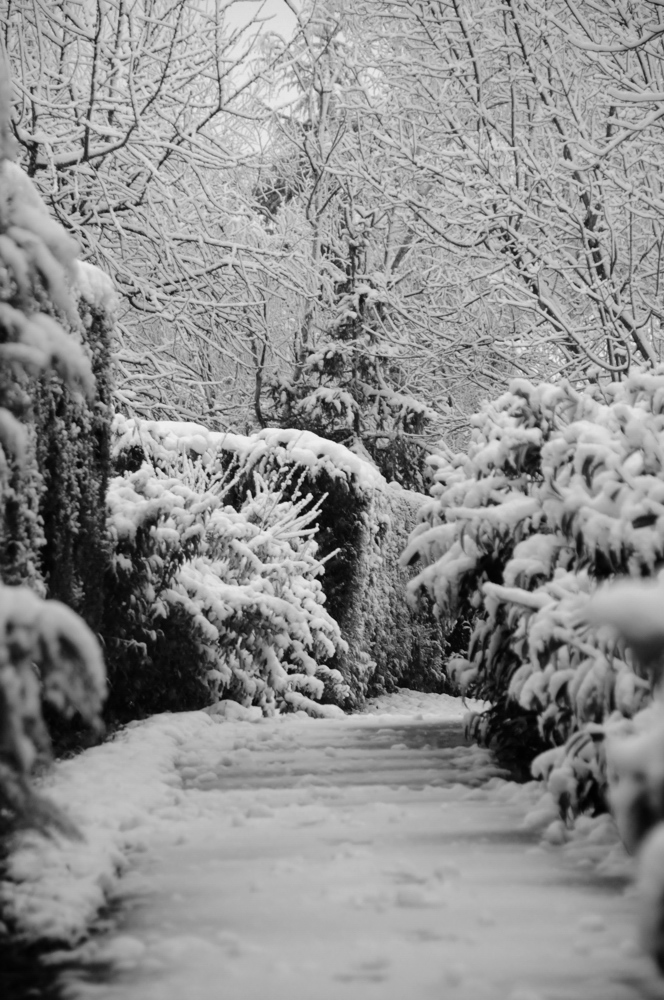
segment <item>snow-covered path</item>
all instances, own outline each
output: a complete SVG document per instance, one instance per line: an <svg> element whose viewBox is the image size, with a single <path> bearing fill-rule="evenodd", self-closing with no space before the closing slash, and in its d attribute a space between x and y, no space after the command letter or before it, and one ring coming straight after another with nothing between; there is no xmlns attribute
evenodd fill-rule
<svg viewBox="0 0 664 1000"><path fill-rule="evenodd" d="M618 874L623 862L608 823L597 823L566 849L540 845L537 833L523 826L524 811L537 799L537 790L502 780L485 752L464 745L459 712L450 702L439 714L386 714L314 721L300 718L223 723L184 734L174 758L181 780L173 795L151 807L150 824L123 818L123 828L141 828L121 890L122 917L111 930L82 947L89 971L77 967L64 974L69 996L99 1000L317 1000L441 1000L626 1000L637 997L664 998L664 988L635 944L635 903Z"/></svg>

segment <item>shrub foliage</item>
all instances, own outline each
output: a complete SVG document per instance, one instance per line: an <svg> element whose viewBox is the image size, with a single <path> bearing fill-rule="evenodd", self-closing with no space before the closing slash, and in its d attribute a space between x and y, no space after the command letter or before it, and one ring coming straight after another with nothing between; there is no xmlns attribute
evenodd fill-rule
<svg viewBox="0 0 664 1000"><path fill-rule="evenodd" d="M479 736L519 748L528 759L545 746L553 749L538 758L534 769L548 778L563 811L601 807L605 780L602 734L606 719L632 716L650 699L650 681L635 670L633 656L608 626L590 628L584 619L584 609L600 583L619 574L639 578L655 574L664 560L664 369L634 372L625 382L577 390L567 383L537 385L515 379L508 392L473 417L469 452L436 458L435 486L403 558L422 562L411 587L414 594L429 592L441 617L451 623L462 617L472 623L467 653L450 661L463 690L493 702L493 708L474 723Z"/></svg>
<svg viewBox="0 0 664 1000"><path fill-rule="evenodd" d="M42 715L42 704L45 700L66 717L77 714L94 727L98 727L101 705L105 692L105 672L100 646L95 636L78 615L59 601L44 601L26 587L10 587L0 584L0 831L19 825L30 825L45 829L54 826L69 834L75 833L67 818L48 800L33 792L29 779L36 761L50 756L50 740Z"/></svg>
<svg viewBox="0 0 664 1000"><path fill-rule="evenodd" d="M43 827L55 824L71 832L71 828L54 807L33 792L28 779L38 758L49 753L50 743L42 713L42 703L49 703L66 716L76 713L96 725L104 692L104 669L99 645L92 632L71 609L56 601L42 601L57 566L63 585L56 588L75 605L80 593L70 544L56 545L64 530L70 539L79 534L85 544L92 535L103 536L103 519L99 506L99 493L104 487L102 471L95 477L95 465L83 469L81 464L92 456L91 429L104 436L104 402L99 396L90 356L82 341L83 328L70 289L77 279L76 245L49 215L27 177L11 162L8 103L9 82L0 56L0 828L23 822ZM45 453L58 442L57 463L52 472L45 467ZM79 565L89 564L95 549L79 554ZM94 498L87 485L95 479ZM42 554L52 552L50 567Z"/></svg>
<svg viewBox="0 0 664 1000"><path fill-rule="evenodd" d="M321 699L339 701L348 693L340 673L326 665L343 643L336 623L326 611L319 576L323 569L313 537L318 509L307 495L286 498L275 474L267 480L256 475L238 510L224 501L235 484L232 478L192 460L185 454L165 454L161 466L145 462L138 471L112 479L108 498L109 524L113 554L104 627L110 679L109 711L114 718L126 719L151 712L202 707L227 696L270 713L277 708L303 708L316 714Z"/></svg>
<svg viewBox="0 0 664 1000"><path fill-rule="evenodd" d="M116 416L114 452L116 467L130 477L145 463L163 473L176 467L182 476L184 459L199 461L206 474L226 476L223 488L225 504L243 518L256 500L255 477L277 492L272 506L276 515L288 501L300 509L304 495L309 496L315 516L307 530L314 534L322 572L320 600L343 637L323 663L343 676L343 685L325 683L325 698L349 709L362 702L365 695L392 689L399 684L417 684L429 690L450 689L443 666L443 651L439 628L429 608L417 612L406 602L406 585L412 573L396 564L424 497L388 484L372 463L365 461L340 444L297 429L266 429L249 437L211 432L199 425L164 421L138 421ZM219 564L220 575L230 572L226 564Z"/></svg>

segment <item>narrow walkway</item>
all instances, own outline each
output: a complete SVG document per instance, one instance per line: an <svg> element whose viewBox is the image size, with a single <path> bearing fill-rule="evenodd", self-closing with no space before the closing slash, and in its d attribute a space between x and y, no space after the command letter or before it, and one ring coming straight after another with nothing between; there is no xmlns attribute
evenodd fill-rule
<svg viewBox="0 0 664 1000"><path fill-rule="evenodd" d="M315 721L300 719L234 722L213 727L217 734L214 745L193 739L181 746L177 762L184 788L173 805L156 817L145 851L138 853L124 881L120 924L87 947L87 971L73 967L65 975L68 997L99 1000L632 1000L632 998L664 998L664 987L634 944L634 903L622 880L592 864L604 826L594 832L595 854L570 856L552 847L539 846L537 835L522 828L527 796L534 794L500 778L487 753L465 745L460 721L430 717L365 716Z"/></svg>

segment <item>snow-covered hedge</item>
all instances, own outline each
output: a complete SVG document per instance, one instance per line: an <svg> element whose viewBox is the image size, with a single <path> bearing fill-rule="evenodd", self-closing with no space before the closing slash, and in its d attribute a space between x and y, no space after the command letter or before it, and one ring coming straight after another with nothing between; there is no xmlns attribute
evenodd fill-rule
<svg viewBox="0 0 664 1000"><path fill-rule="evenodd" d="M638 900L641 944L664 972L664 703L662 699L662 683L664 679L664 573L660 570L655 578L638 580L625 578L600 588L589 602L585 617L596 624L609 626L632 653L636 671L654 685L653 702L629 719L614 716L605 727L607 732L607 772L611 810L621 837L628 850L637 855L636 895Z"/></svg>
<svg viewBox="0 0 664 1000"><path fill-rule="evenodd" d="M412 573L398 566L397 559L416 520L417 510L426 498L387 484L375 467L341 445L307 432L269 428L249 437L211 432L197 424L139 421L117 416L115 423L114 457L118 468L130 472L146 460L165 471L176 455L198 460L205 469L225 471L234 478L228 485L227 500L240 512L252 490L256 472L268 479L275 476L285 497L292 497L296 486L304 494L310 494L318 509L315 538L326 569L321 579L328 614L338 623L345 645L339 644L330 665L339 669L350 689L344 708L361 702L366 693L390 690L400 683L440 690L446 686L439 627L430 610L415 611L406 602L406 585Z"/></svg>
<svg viewBox="0 0 664 1000"><path fill-rule="evenodd" d="M29 584L42 594L61 600L80 612L94 629L98 626L101 612L105 555L104 500L109 470L111 282L94 267L76 261L77 244L51 217L28 177L0 151L0 576L6 583Z"/></svg>
<svg viewBox="0 0 664 1000"><path fill-rule="evenodd" d="M539 745L556 748L538 759L534 768L548 779L563 809L577 810L602 805L605 777L602 723L614 713L630 718L650 699L650 681L635 672L631 654L607 625L590 627L583 612L600 582L619 574L637 577L652 575L664 562L664 371L635 371L625 382L576 390L566 383L533 385L524 380L513 381L510 391L475 415L469 452L438 459L433 494L403 558L424 563L412 584L413 594L425 592L434 597L439 614L448 620L467 619L473 626L468 653L451 664L464 689L495 704L493 709L476 724L480 734L501 741L516 727L523 753L534 755Z"/></svg>
<svg viewBox="0 0 664 1000"><path fill-rule="evenodd" d="M53 825L73 836L76 832L63 814L48 800L33 792L29 780L36 762L50 754L50 740L42 716L42 702L49 703L65 716L77 713L94 727L98 725L101 705L105 692L105 671L100 646L93 633L71 609L57 601L44 601L27 587L9 587L0 583L0 834L18 824L46 828Z"/></svg>
<svg viewBox="0 0 664 1000"><path fill-rule="evenodd" d="M339 664L356 691L356 700L392 691L401 686L428 691L450 691L451 687L445 671L441 631L432 609L432 602L423 601L417 610L407 600L407 587L413 573L400 565L399 560L426 497L391 484L365 492L356 491L351 482L345 495L335 497L325 510L326 516L322 526L327 532L329 546L339 547L338 556L327 565L324 581L330 601L330 609L337 619L350 648Z"/></svg>
<svg viewBox="0 0 664 1000"><path fill-rule="evenodd" d="M77 611L93 629L99 630L104 601L104 575L108 556L105 526L105 499L110 470L111 378L112 291L109 280L96 268L78 262L72 291L76 298L83 346L91 365L95 387L94 394L88 401L72 392L53 375L41 377L32 390L36 461L41 479L39 512L44 534L44 544L39 553L39 566L45 580L48 596L64 602Z"/></svg>
<svg viewBox="0 0 664 1000"><path fill-rule="evenodd" d="M212 704L224 695L247 705L259 705L267 714L281 707L303 708L317 715L331 712L328 703L343 701L348 692L340 673L326 665L343 645L337 626L324 607L324 595L318 578L322 571L311 524L318 512L307 496L287 500L274 477L267 482L257 474L238 511L224 501L233 483L208 466L172 452L160 468L145 462L138 471L112 479L108 496L109 530L113 552L104 629L110 676L109 713L119 719L158 711L194 708Z"/></svg>
<svg viewBox="0 0 664 1000"><path fill-rule="evenodd" d="M29 780L35 761L49 752L50 743L42 715L42 702L49 703L66 715L77 713L93 724L97 721L104 690L104 669L98 641L80 618L64 604L40 599L45 593L66 590L71 597L82 597L82 575L76 576L72 552L77 544L85 545L91 532L103 536L103 520L99 515L99 492L92 498L87 487L96 470L63 467L65 458L75 465L94 459L94 447L82 436L104 432L104 405L71 290L77 280L76 244L50 216L29 180L12 161L9 131L9 81L0 55L0 828L19 822L42 826L54 822L67 829L67 824L48 803L33 794ZM93 550L79 554L79 566L86 565L98 554ZM58 559L58 572L68 587L51 587Z"/></svg>

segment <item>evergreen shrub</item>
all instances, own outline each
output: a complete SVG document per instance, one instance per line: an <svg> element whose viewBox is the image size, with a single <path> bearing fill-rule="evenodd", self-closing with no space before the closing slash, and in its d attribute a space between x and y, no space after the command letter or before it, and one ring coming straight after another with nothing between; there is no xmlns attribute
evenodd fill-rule
<svg viewBox="0 0 664 1000"><path fill-rule="evenodd" d="M37 761L49 755L50 742L42 711L49 704L66 717L76 714L96 726L104 693L104 666L97 639L83 621L65 604L40 599L47 593L51 574L42 557L45 549L59 545L60 533L71 530L61 514L49 519L47 507L63 498L49 495L56 487L45 470L46 422L59 419L49 430L50 443L88 431L88 414L96 409L98 387L71 290L77 279L76 244L50 216L29 180L11 160L12 144L9 134L9 82L0 56L0 827L3 831L20 823L46 828L54 824L71 833L73 829L55 807L34 793L29 780ZM68 474L65 489L78 488L64 514L73 518L87 477ZM63 413L56 411L64 399L70 411L85 414L84 426L65 422ZM92 532L103 533L103 521L98 520L98 496L90 501ZM68 452L73 466L83 459L74 445ZM50 411L39 423L39 405ZM72 530L88 530L76 518ZM98 431L103 434L103 414L99 412ZM46 406L46 400L59 401L57 406Z"/></svg>
<svg viewBox="0 0 664 1000"><path fill-rule="evenodd" d="M325 714L324 701L342 701L348 693L340 673L326 665L343 643L336 624L323 606L324 597L318 576L323 572L311 526L319 512L308 496L285 497L276 477L264 479L257 473L238 510L224 502L234 481L184 454L165 454L161 467L145 462L138 471L112 479L108 496L109 527L112 549L103 632L107 650L110 689L107 712L116 721L161 711L200 708L226 698L261 707L268 714L278 709L303 709L314 714Z"/></svg>
<svg viewBox="0 0 664 1000"><path fill-rule="evenodd" d="M67 718L75 714L99 731L101 706L105 693L105 670L100 646L95 636L79 616L65 605L55 601L44 601L27 587L5 586L0 582L0 834L21 825L47 830L53 826L70 835L77 835L75 830L60 809L32 789L30 778L36 765L50 757L51 743L43 717L43 705L48 704Z"/></svg>
<svg viewBox="0 0 664 1000"><path fill-rule="evenodd" d="M396 563L416 518L416 511L426 497L387 484L374 466L333 441L294 429L267 429L249 437L211 432L198 425L185 423L137 421L118 416L115 422L114 462L129 475L146 460L164 471L175 455L199 460L206 469L227 476L224 501L238 512L252 495L255 474L274 484L285 500L299 503L301 494L309 496L316 511L315 540L324 570L320 579L327 614L338 624L342 639L326 665L342 673L344 684L331 699L347 710L361 704L366 695L410 684L433 690L450 690L444 669L440 629L430 609L414 610L406 601L406 585L412 573Z"/></svg>
<svg viewBox="0 0 664 1000"><path fill-rule="evenodd" d="M105 518L105 501L110 469L111 385L110 339L113 319L107 310L81 297L79 301L83 344L90 361L95 382L95 396L89 401L82 398L51 374L42 375L33 390L33 415L36 443L36 461L42 484L38 509L44 536L39 562L49 597L59 600L76 610L95 631L100 629L104 602L104 585L108 555Z"/></svg>
<svg viewBox="0 0 664 1000"><path fill-rule="evenodd" d="M501 745L526 766L533 762L534 773L547 778L563 813L605 808L604 734L607 722L632 717L651 697L650 681L637 672L631 652L608 625L590 626L584 613L599 584L620 574L638 579L656 574L664 560L664 369L635 371L623 382L577 390L565 382L537 385L515 379L509 391L472 418L472 438L467 452L435 458L435 486L403 558L420 566L411 586L412 595L430 594L438 614L449 628L459 617L473 623L466 654L453 658L450 667L464 691L492 702L492 709L475 719L474 731L480 738Z"/></svg>

